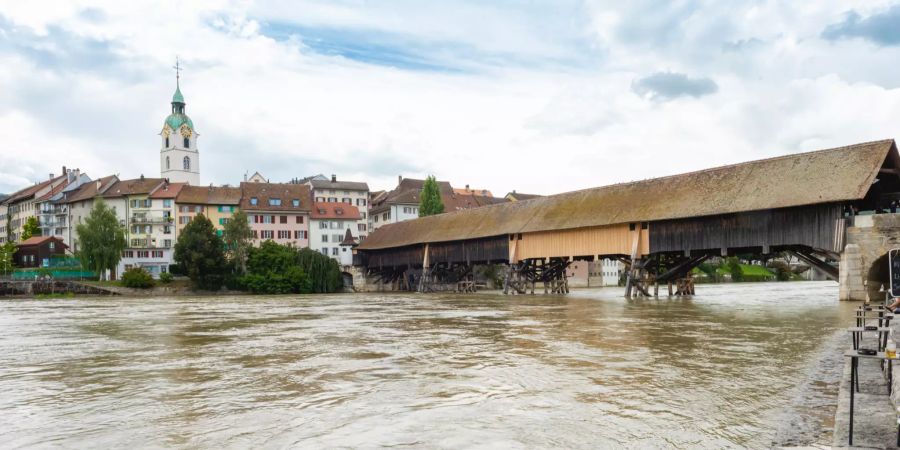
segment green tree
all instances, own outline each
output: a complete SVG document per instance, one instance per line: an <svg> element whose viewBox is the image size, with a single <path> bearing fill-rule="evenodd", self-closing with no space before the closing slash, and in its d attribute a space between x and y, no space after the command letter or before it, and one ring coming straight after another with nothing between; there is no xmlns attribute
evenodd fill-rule
<svg viewBox="0 0 900 450"><path fill-rule="evenodd" d="M738 282L743 281L744 277L743 271L740 264L740 260L735 257L731 257L726 260L726 266L729 273L733 282Z"/></svg>
<svg viewBox="0 0 900 450"><path fill-rule="evenodd" d="M17 249L15 244L12 242L8 242L0 246L0 274L5 275L11 273L14 267L13 260L14 255Z"/></svg>
<svg viewBox="0 0 900 450"><path fill-rule="evenodd" d="M39 236L41 233L39 226L39 222L37 217L32 216L27 219L23 226L23 231L21 237L21 241L24 241L34 236Z"/></svg>
<svg viewBox="0 0 900 450"><path fill-rule="evenodd" d="M430 175L425 180L420 198L419 211L419 217L423 217L440 214L444 213L444 205L441 199L440 192L440 188L434 176Z"/></svg>
<svg viewBox="0 0 900 450"><path fill-rule="evenodd" d="M299 253L292 247L278 244L272 241L265 241L257 248L250 249L247 267L248 273L243 280L245 287L255 293L276 294L299 293L308 293L312 291L310 279L299 264Z"/></svg>
<svg viewBox="0 0 900 450"><path fill-rule="evenodd" d="M98 272L103 280L107 270L114 270L119 261L126 244L124 229L120 226L115 214L102 199L97 199L91 213L86 217L84 222L76 227L77 240L80 248L78 255L83 267Z"/></svg>
<svg viewBox="0 0 900 450"><path fill-rule="evenodd" d="M225 268L224 242L216 233L212 222L201 213L191 220L181 233L175 245L174 259L185 271L196 289L219 290L223 284Z"/></svg>
<svg viewBox="0 0 900 450"><path fill-rule="evenodd" d="M252 231L250 228L247 214L241 210L237 210L234 214L232 218L225 224L223 236L226 247L230 255L233 266L237 273L243 275L247 273L247 260L252 244Z"/></svg>

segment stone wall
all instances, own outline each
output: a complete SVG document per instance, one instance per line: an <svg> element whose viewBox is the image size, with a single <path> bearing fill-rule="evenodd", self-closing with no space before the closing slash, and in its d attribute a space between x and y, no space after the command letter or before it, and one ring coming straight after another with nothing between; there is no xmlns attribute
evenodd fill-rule
<svg viewBox="0 0 900 450"><path fill-rule="evenodd" d="M855 216L853 225L847 229L845 250L842 255L840 266L840 300L865 301L867 294L872 301L883 300L882 288L888 281L886 255L890 249L900 248L900 214L879 214L877 215Z"/></svg>

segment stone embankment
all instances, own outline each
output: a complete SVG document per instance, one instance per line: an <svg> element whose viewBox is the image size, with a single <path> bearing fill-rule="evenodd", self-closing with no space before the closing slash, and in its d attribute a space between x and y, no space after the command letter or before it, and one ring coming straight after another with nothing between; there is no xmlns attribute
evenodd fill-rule
<svg viewBox="0 0 900 450"><path fill-rule="evenodd" d="M107 289L74 281L0 281L0 297L28 297L38 295L73 294L76 295L119 295L116 293Z"/></svg>
<svg viewBox="0 0 900 450"><path fill-rule="evenodd" d="M887 377L877 360L860 359L858 370L860 392L855 393L854 408L854 419L853 448L898 448L898 412L897 408L900 404L900 361L895 361L892 365L892 387L889 394ZM850 359L845 357L844 371L840 386L834 429L833 444L835 448L848 448L850 393ZM864 333L862 348L877 348L876 333ZM895 336L900 336L900 322L890 324ZM847 339L848 345L843 349L851 351L849 333Z"/></svg>

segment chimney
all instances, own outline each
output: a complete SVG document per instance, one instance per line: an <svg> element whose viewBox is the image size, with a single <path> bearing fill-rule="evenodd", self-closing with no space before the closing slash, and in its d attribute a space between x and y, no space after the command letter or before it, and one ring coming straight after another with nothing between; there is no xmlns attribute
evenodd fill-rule
<svg viewBox="0 0 900 450"><path fill-rule="evenodd" d="M468 184L466 184L465 187L466 192L469 192L470 190L470 185Z"/></svg>
<svg viewBox="0 0 900 450"><path fill-rule="evenodd" d="M100 180L97 180L96 183L96 188L99 192L100 188L101 190L102 184Z"/></svg>
<svg viewBox="0 0 900 450"><path fill-rule="evenodd" d="M67 173L67 169L66 166L63 165L62 168L62 174L66 174Z"/></svg>
<svg viewBox="0 0 900 450"><path fill-rule="evenodd" d="M336 182L336 174L332 174L331 177L331 182L334 183Z"/></svg>
<svg viewBox="0 0 900 450"><path fill-rule="evenodd" d="M141 180L143 181L145 178L143 174L141 174L140 179Z"/></svg>
<svg viewBox="0 0 900 450"><path fill-rule="evenodd" d="M403 178L402 179L402 175L398 175L398 186L401 183Z"/></svg>

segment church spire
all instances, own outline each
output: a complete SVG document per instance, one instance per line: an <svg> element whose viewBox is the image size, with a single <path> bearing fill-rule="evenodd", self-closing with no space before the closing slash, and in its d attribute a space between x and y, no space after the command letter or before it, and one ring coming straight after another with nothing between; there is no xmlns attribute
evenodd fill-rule
<svg viewBox="0 0 900 450"><path fill-rule="evenodd" d="M182 69L179 61L176 56L176 63L173 67L176 71L176 90L173 96L172 101L172 112L179 114L184 114L184 110L185 104L184 98L180 90L180 72Z"/></svg>

